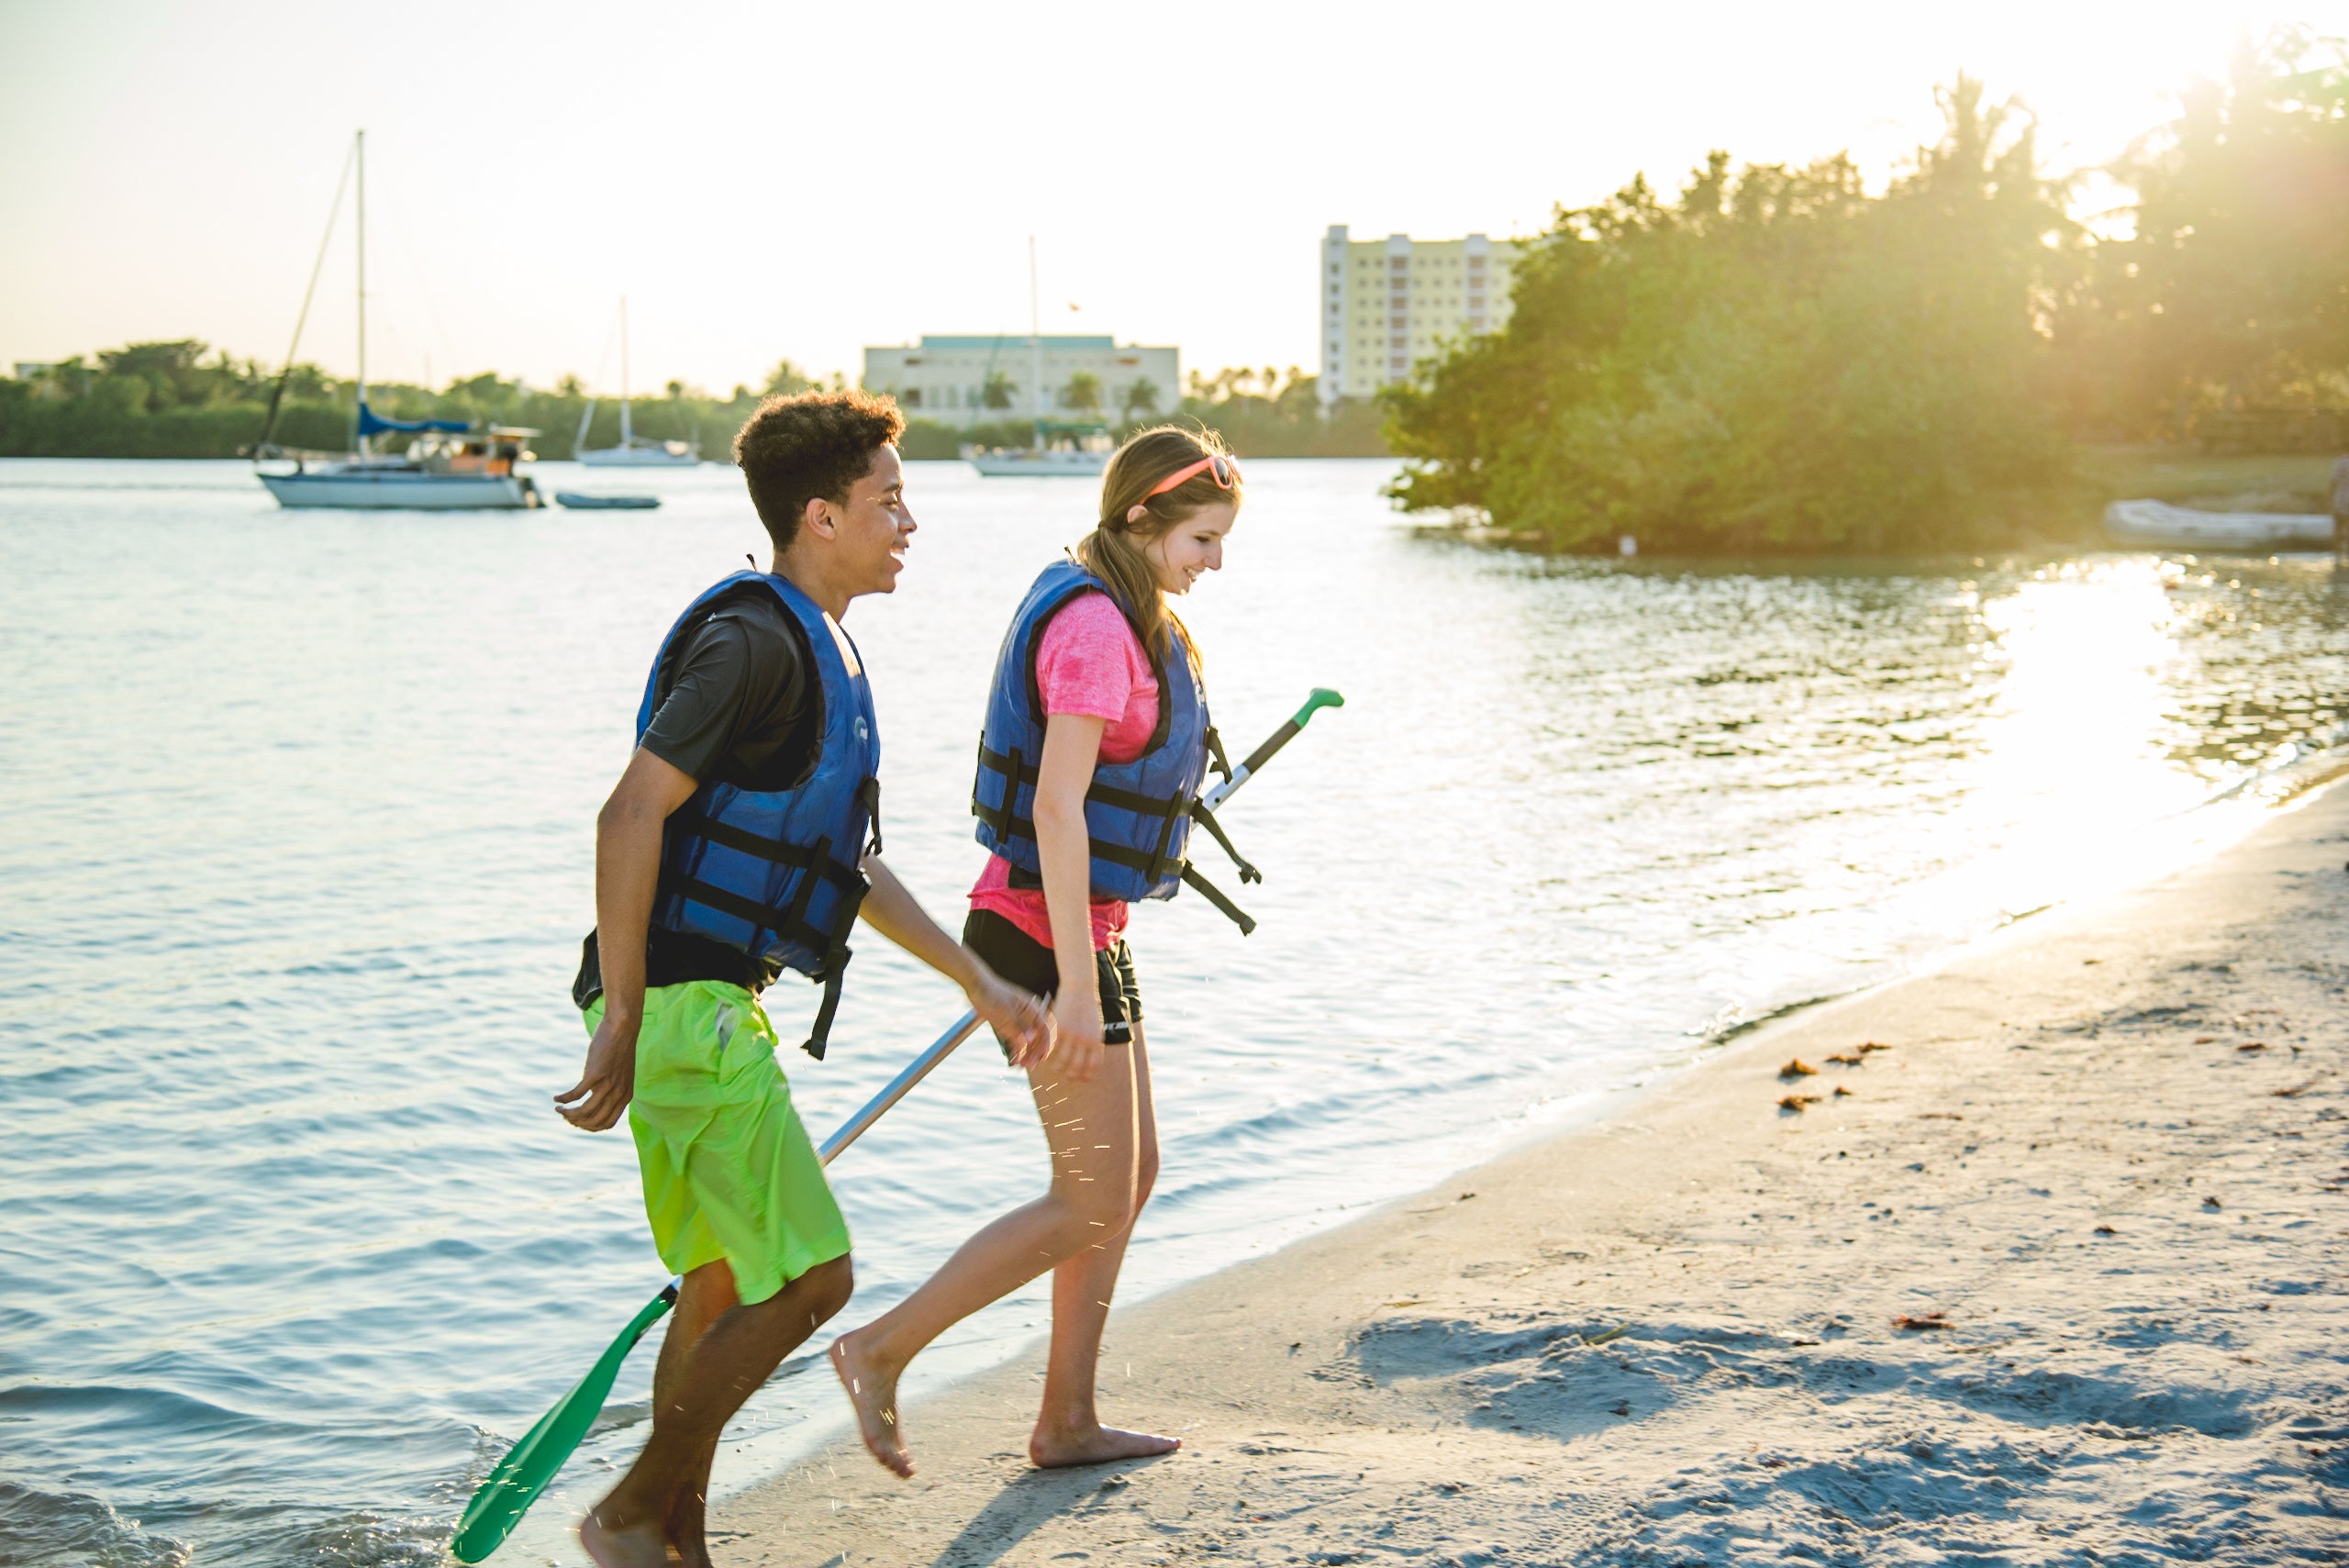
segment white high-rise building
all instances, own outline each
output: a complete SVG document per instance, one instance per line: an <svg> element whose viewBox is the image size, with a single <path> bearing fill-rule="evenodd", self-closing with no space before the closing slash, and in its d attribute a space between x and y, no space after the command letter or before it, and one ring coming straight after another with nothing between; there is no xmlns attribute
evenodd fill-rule
<svg viewBox="0 0 2349 1568"><path fill-rule="evenodd" d="M1171 414L1181 397L1178 349L1171 346L1118 345L1110 335L1046 335L1041 339L1041 356L1025 333L968 336L925 335L914 345L867 346L862 384L866 391L893 395L909 418L924 418L963 429L974 424L1028 420L1036 414L1055 422L1116 421L1129 415ZM1078 406L1072 394L1087 391L1098 400L1089 406ZM1033 376L1039 358L1042 371L1041 400Z"/></svg>
<svg viewBox="0 0 2349 1568"><path fill-rule="evenodd" d="M1415 361L1436 353L1461 335L1489 332L1504 326L1510 313L1510 284L1520 245L1476 232L1453 240L1416 240L1402 233L1380 240L1353 241L1346 225L1332 225L1323 239L1318 280L1320 336L1319 396L1325 407L1341 398L1369 398L1383 385L1408 378Z"/></svg>

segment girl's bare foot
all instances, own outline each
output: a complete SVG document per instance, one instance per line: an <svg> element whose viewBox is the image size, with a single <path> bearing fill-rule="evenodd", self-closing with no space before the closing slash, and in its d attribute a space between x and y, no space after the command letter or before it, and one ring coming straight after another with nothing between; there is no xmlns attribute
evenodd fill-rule
<svg viewBox="0 0 2349 1568"><path fill-rule="evenodd" d="M853 1407L864 1444L881 1464L901 1478L911 1478L915 1470L900 1437L896 1405L896 1391L898 1371L862 1352L859 1330L841 1337L830 1349L830 1360Z"/></svg>
<svg viewBox="0 0 2349 1568"><path fill-rule="evenodd" d="M1097 1423L1082 1429L1048 1429L1041 1424L1031 1436L1029 1451L1032 1462L1040 1468L1073 1467L1161 1455L1179 1450L1181 1439L1105 1428Z"/></svg>
<svg viewBox="0 0 2349 1568"><path fill-rule="evenodd" d="M665 1568L670 1560L667 1544L658 1525L643 1521L622 1527L607 1525L600 1520L601 1504L583 1519L578 1531L582 1547L599 1568Z"/></svg>

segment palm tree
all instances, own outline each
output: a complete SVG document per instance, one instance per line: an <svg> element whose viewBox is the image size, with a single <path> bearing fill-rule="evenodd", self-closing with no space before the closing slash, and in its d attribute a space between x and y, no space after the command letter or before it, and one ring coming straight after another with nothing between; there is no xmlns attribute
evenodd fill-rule
<svg viewBox="0 0 2349 1568"><path fill-rule="evenodd" d="M1007 409L1012 407L1016 387L1008 372L995 371L986 374L981 391L981 400L984 406L992 409Z"/></svg>
<svg viewBox="0 0 2349 1568"><path fill-rule="evenodd" d="M1154 384L1145 377L1137 379L1130 387L1123 401L1121 417L1129 420L1156 413L1160 393Z"/></svg>
<svg viewBox="0 0 2349 1568"><path fill-rule="evenodd" d="M1103 388L1099 378L1090 373L1077 372L1071 376L1060 394L1061 404L1073 411L1088 412L1097 417L1102 405Z"/></svg>

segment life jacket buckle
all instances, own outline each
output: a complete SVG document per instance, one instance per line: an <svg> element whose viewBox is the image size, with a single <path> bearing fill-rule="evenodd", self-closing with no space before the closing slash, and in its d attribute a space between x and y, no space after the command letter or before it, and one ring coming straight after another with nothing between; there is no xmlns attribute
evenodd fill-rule
<svg viewBox="0 0 2349 1568"><path fill-rule="evenodd" d="M1195 799L1189 809L1191 817L1203 827L1233 862L1243 884L1259 884L1264 880L1261 872L1240 853L1203 801Z"/></svg>

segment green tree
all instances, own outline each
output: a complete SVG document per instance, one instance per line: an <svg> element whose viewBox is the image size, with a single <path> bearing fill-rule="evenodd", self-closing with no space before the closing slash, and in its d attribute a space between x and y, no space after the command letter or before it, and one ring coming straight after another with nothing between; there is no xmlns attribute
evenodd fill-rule
<svg viewBox="0 0 2349 1568"><path fill-rule="evenodd" d="M793 395L814 387L818 384L791 361L786 357L779 361L769 373L763 387L763 395Z"/></svg>
<svg viewBox="0 0 2349 1568"><path fill-rule="evenodd" d="M2264 414L2349 409L2349 48L2288 28L2238 50L2225 82L2199 81L2182 95L2179 117L2141 138L2110 173L2137 191L2133 233L2096 246L2093 267L2058 325L2066 357L2066 393L2080 425L2127 439L2207 437L2230 422Z"/></svg>
<svg viewBox="0 0 2349 1568"><path fill-rule="evenodd" d="M1121 406L1121 417L1130 422L1155 415L1161 393L1154 384L1146 377L1138 377L1128 389Z"/></svg>
<svg viewBox="0 0 2349 1568"><path fill-rule="evenodd" d="M992 409L1008 409L1013 406L1016 389L1012 377L1006 371L992 371L985 375L982 387L982 403L985 407Z"/></svg>
<svg viewBox="0 0 2349 1568"><path fill-rule="evenodd" d="M2067 459L2043 400L2047 349L2043 307L2075 241L2058 185L2039 172L2031 120L2016 105L1987 106L1980 83L1965 77L1941 95L1944 132L1881 197L1869 198L1850 159L1734 169L1718 151L1667 201L1640 178L1594 207L1564 211L1520 268L1508 327L1457 345L1385 394L1390 442L1413 462L1389 491L1408 507L1471 507L1562 548L1592 548L1627 532L1668 549L1712 551L1879 550L1949 544L2007 533L2066 476Z"/></svg>
<svg viewBox="0 0 2349 1568"><path fill-rule="evenodd" d="M1074 412L1097 417L1103 403L1103 386L1099 378L1089 372L1080 372L1073 374L1058 394L1061 406Z"/></svg>

